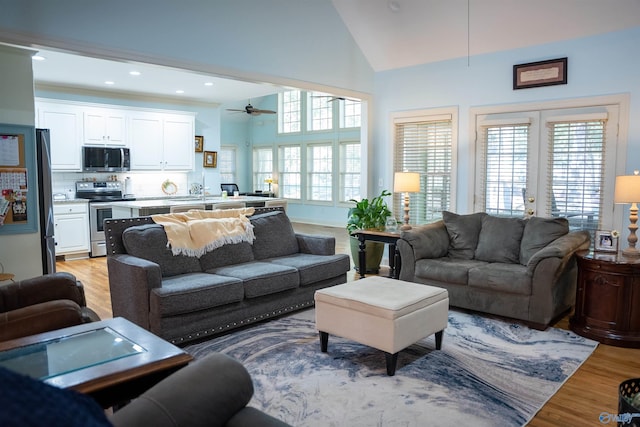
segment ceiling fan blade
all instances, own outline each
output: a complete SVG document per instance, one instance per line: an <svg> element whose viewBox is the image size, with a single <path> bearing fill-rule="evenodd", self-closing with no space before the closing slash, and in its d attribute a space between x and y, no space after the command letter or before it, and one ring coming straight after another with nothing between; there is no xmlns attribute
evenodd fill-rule
<svg viewBox="0 0 640 427"><path fill-rule="evenodd" d="M271 110L255 109L255 107L252 111L252 113L265 114L276 114L276 111Z"/></svg>
<svg viewBox="0 0 640 427"><path fill-rule="evenodd" d="M246 112L243 108L242 110L240 109L226 109L227 111L238 112Z"/></svg>

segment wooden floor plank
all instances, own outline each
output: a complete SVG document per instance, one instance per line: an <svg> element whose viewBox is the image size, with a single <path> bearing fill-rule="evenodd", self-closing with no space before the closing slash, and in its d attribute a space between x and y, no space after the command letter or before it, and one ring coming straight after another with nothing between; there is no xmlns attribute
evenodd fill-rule
<svg viewBox="0 0 640 427"><path fill-rule="evenodd" d="M618 408L618 388L620 383L630 378L640 378L640 350L623 348L600 344L591 356L545 405L528 425L535 427L562 427L574 425L604 425L599 422L599 417L602 412L617 414ZM58 271L69 271L84 283L88 306L95 310L102 319L112 317L106 261L106 257L81 260L58 261L57 266ZM336 237L336 252L350 254L349 239L345 228L298 224L294 224L294 228L297 232L332 236ZM569 314L559 321L555 326L560 328L568 329ZM353 269L348 275L348 281L357 279L357 273ZM381 269L380 274L385 276L389 270Z"/></svg>

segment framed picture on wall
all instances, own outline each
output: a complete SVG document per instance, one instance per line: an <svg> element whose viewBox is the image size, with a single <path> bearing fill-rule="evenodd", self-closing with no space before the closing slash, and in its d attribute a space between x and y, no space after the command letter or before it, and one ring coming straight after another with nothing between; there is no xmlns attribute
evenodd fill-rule
<svg viewBox="0 0 640 427"><path fill-rule="evenodd" d="M204 140L204 138L205 137L196 135L195 138L195 152L203 152Z"/></svg>
<svg viewBox="0 0 640 427"><path fill-rule="evenodd" d="M204 167L210 167L214 168L217 167L217 152L213 151L204 151L203 164Z"/></svg>

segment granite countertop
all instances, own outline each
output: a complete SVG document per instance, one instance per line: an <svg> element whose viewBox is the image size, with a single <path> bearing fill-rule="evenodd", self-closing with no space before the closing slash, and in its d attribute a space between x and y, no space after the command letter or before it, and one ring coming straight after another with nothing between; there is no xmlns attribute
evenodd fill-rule
<svg viewBox="0 0 640 427"><path fill-rule="evenodd" d="M79 199L75 198L73 199L53 200L53 204L56 205L62 204L81 203L87 203L90 201L86 199Z"/></svg>
<svg viewBox="0 0 640 427"><path fill-rule="evenodd" d="M167 207L179 205L186 205L203 203L208 204L219 204L239 202L262 202L268 200L278 200L274 198L268 199L264 197L256 196L244 196L223 198L220 196L207 196L204 200L200 197L183 197L169 198L147 199L139 199L131 201L124 201L112 202L112 205L122 207L135 209L148 208L154 208Z"/></svg>

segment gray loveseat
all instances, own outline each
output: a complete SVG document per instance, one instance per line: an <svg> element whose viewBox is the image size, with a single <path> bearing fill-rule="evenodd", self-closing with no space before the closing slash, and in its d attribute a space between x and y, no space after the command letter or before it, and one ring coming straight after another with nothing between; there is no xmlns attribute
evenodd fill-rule
<svg viewBox="0 0 640 427"><path fill-rule="evenodd" d="M588 249L590 245L590 234L586 231L569 232L568 221L564 218L547 218L533 217L526 219L497 217L482 213L459 215L449 212L443 212L443 220L402 232L397 244L402 263L400 279L413 282L442 287L448 289L451 306L522 320L533 328L544 329L575 304L577 269L574 253L579 250Z"/></svg>
<svg viewBox="0 0 640 427"><path fill-rule="evenodd" d="M113 316L122 316L163 338L176 344L199 339L314 305L315 290L346 282L346 274L350 268L349 255L335 254L335 241L334 237L296 234L287 216L281 208L256 208L250 219L254 227L255 241L224 245L200 257L174 256L167 246L167 237L162 226L154 223L150 217L105 220L105 237L107 245L107 261Z"/></svg>

